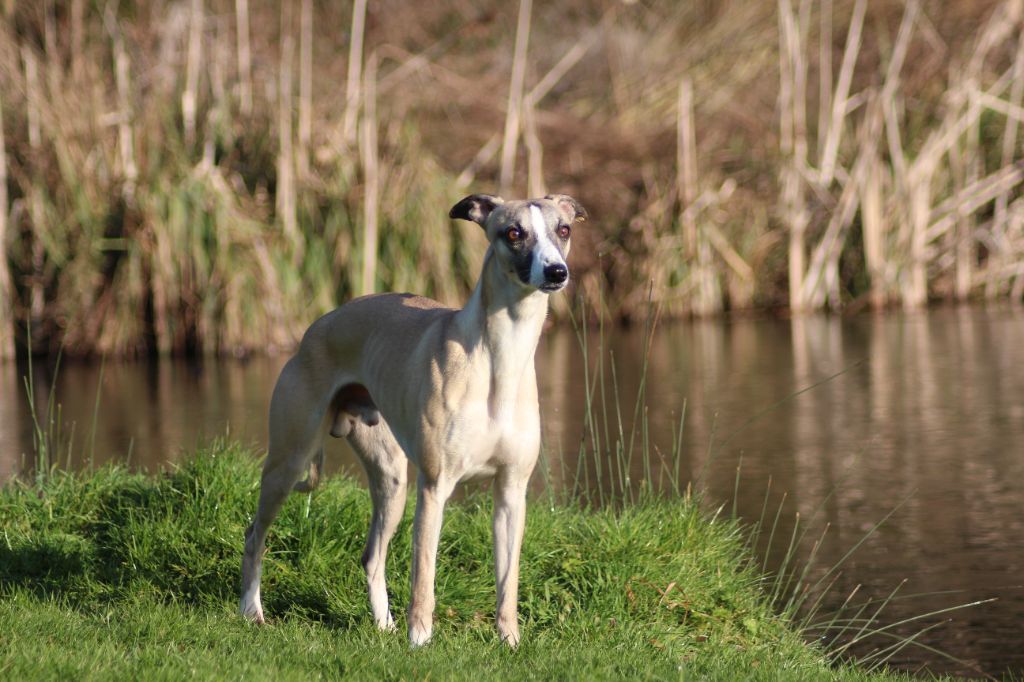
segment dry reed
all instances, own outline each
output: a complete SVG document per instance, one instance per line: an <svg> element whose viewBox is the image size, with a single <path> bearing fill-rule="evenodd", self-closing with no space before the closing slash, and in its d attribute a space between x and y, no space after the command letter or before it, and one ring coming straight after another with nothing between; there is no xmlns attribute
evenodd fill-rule
<svg viewBox="0 0 1024 682"><path fill-rule="evenodd" d="M353 4L346 85L346 95L344 115L342 126L342 139L346 145L351 146L355 139L362 78L361 74L367 0L354 0Z"/></svg>
<svg viewBox="0 0 1024 682"><path fill-rule="evenodd" d="M298 138L297 169L299 176L303 178L307 177L309 173L309 154L312 131L312 80L313 28L313 7L312 0L302 0L301 10L300 59L300 84Z"/></svg>
<svg viewBox="0 0 1024 682"><path fill-rule="evenodd" d="M532 0L520 0L512 68L507 103L504 132L502 144L500 173L498 185L500 194L507 194L511 189L514 176L520 125L520 119L522 115L523 90L526 70L527 50L529 41L532 7Z"/></svg>
<svg viewBox="0 0 1024 682"><path fill-rule="evenodd" d="M3 99L0 95L0 361L12 359L15 351L14 334L14 312L13 307L14 297L7 252L8 214L9 208L7 185L8 179L6 145L3 128Z"/></svg>
<svg viewBox="0 0 1024 682"><path fill-rule="evenodd" d="M252 97L251 52L250 44L249 15L248 0L235 0L236 18L237 65L240 112L244 118L251 114L253 104Z"/></svg>
<svg viewBox="0 0 1024 682"><path fill-rule="evenodd" d="M362 127L360 137L360 148L364 181L363 242L362 277L360 290L363 295L374 293L376 289L378 249L379 177L376 101L377 60L375 52L370 54L363 76L364 80L362 88L364 101L363 106Z"/></svg>

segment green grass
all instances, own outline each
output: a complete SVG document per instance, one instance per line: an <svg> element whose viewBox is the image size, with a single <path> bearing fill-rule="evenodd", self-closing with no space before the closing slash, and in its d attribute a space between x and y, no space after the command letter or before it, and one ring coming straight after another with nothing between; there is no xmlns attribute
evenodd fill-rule
<svg viewBox="0 0 1024 682"><path fill-rule="evenodd" d="M524 644L514 652L499 643L493 629L494 586L491 565L489 495L476 495L448 507L442 536L437 587L437 628L431 646L410 652L403 633L379 633L372 627L359 559L370 514L368 494L351 478L333 478L312 496L293 494L271 532L263 582L269 625L258 628L235 614L243 533L258 491L258 466L254 454L235 444L214 443L176 470L153 478L112 467L79 474L56 472L29 485L14 481L0 492L0 672L3 679L308 678L348 676L367 679L473 678L603 679L612 678L881 679L846 664L830 667L825 652L805 643L791 621L772 612L767 581L757 573L746 549L745 532L733 521L709 517L691 497L664 501L649 496L615 510L531 504L522 559L521 617ZM394 541L388 566L392 599L401 630L408 589L411 507Z"/></svg>

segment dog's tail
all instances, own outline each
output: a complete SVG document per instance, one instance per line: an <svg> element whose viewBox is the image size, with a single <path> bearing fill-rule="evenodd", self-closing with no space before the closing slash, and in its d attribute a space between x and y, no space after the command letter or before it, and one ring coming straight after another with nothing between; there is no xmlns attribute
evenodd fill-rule
<svg viewBox="0 0 1024 682"><path fill-rule="evenodd" d="M324 450L322 445L310 462L308 474L306 479L298 482L293 486L293 490L299 492L311 492L317 488L320 482L324 459Z"/></svg>

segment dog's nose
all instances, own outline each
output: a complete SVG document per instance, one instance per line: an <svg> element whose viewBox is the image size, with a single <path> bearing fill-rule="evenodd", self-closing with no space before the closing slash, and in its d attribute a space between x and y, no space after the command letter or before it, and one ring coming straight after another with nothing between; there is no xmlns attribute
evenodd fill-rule
<svg viewBox="0 0 1024 682"><path fill-rule="evenodd" d="M551 283L558 284L565 282L568 278L568 270L565 264L560 263L556 263L545 266L544 271L544 275L546 280Z"/></svg>

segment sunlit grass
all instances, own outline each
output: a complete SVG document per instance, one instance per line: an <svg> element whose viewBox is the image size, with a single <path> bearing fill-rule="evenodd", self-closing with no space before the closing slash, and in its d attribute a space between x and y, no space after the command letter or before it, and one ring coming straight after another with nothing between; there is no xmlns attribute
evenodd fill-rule
<svg viewBox="0 0 1024 682"><path fill-rule="evenodd" d="M410 654L402 633L382 634L373 631L359 558L370 515L369 495L350 478L333 478L314 495L292 495L271 532L264 576L264 601L271 624L264 629L246 624L235 613L243 532L256 501L258 470L254 454L232 443L216 442L172 472L150 477L111 467L78 474L58 472L35 484L11 483L0 494L0 621L0 669L17 678L60 675L109 677L163 675L298 677L347 672L361 678L508 676L538 679L612 677L662 679L684 675L729 679L739 674L756 678L858 678L864 675L849 665L830 666L827 653L805 643L788 618L775 612L745 546L745 532L736 521L709 517L693 499L648 499L614 509L591 510L531 503L523 551L520 604L525 644L516 653L503 650L493 630L494 590L491 561L489 496L475 495L449 507L442 536L437 587L437 632L432 646ZM411 508L394 540L388 566L390 591L400 624L408 592Z"/></svg>

